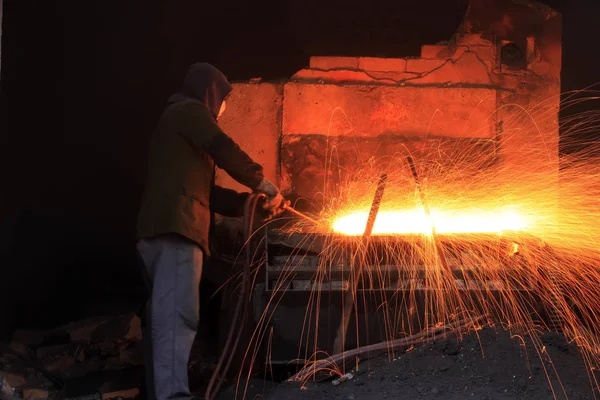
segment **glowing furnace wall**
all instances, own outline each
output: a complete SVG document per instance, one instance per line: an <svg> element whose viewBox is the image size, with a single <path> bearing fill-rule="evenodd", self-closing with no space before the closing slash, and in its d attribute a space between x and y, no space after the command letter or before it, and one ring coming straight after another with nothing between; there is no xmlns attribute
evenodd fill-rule
<svg viewBox="0 0 600 400"><path fill-rule="evenodd" d="M266 168L267 175L274 178L290 196L313 198L322 189L326 174L326 149L337 145L337 158L341 167L356 165L373 156L386 156L403 149L425 153L422 147L435 146L449 158L452 149L461 149L460 141L468 141L483 153L493 153L497 161L507 168L527 172L535 171L553 175L558 174L558 149L561 53L561 15L535 2L505 0L487 0L472 3L460 28L451 40L442 44L422 46L421 58L387 59L364 57L312 57L309 66L282 83L236 83L223 122L223 128ZM218 177L219 184L237 189L244 189L221 171Z"/></svg>

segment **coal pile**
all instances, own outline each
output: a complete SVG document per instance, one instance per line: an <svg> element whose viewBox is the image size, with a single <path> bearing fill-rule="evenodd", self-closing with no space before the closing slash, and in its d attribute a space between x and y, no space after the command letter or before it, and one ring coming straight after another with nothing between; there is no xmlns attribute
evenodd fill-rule
<svg viewBox="0 0 600 400"><path fill-rule="evenodd" d="M408 351L394 354L371 354L369 358L363 356L357 371L352 370L347 381L334 385L332 381L299 383L282 383L265 397L271 400L329 399L334 400L385 399L448 399L453 400L476 399L480 400L535 399L592 399L600 397L600 392L593 388L591 378L598 378L596 371L590 371L586 368L581 352L575 344L568 343L560 333L544 332L538 334L541 341L541 352L537 351L530 338L512 334L500 328L487 327L460 338L453 337L413 348Z"/></svg>

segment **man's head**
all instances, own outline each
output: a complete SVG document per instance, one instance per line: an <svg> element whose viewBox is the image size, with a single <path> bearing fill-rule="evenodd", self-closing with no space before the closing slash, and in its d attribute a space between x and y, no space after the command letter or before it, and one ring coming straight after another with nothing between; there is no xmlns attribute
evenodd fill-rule
<svg viewBox="0 0 600 400"><path fill-rule="evenodd" d="M219 117L225 109L225 98L231 93L232 88L227 79L219 70L210 64L206 63L196 63L191 66L188 71L184 80L180 93L183 97L199 100L205 104L215 119Z"/></svg>

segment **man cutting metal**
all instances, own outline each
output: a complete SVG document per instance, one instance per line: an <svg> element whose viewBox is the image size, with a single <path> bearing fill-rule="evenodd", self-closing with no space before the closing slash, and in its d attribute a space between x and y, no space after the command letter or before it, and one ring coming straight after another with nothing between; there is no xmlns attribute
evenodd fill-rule
<svg viewBox="0 0 600 400"><path fill-rule="evenodd" d="M199 321L199 286L204 258L209 256L209 231L213 213L231 217L241 216L244 203L249 194L223 188L215 184L215 167L221 168L237 181L255 192L263 193L267 198L264 207L271 217L282 211L283 199L278 188L264 177L262 166L257 163L218 127L217 120L226 108L226 98L233 89L223 74L211 64L198 63L191 66L178 93L171 96L149 143L147 179L138 219L138 250L148 273L150 292L147 308L148 323L144 337L147 343L146 374L148 397L156 400L177 399L193 399L188 382L188 361Z"/></svg>

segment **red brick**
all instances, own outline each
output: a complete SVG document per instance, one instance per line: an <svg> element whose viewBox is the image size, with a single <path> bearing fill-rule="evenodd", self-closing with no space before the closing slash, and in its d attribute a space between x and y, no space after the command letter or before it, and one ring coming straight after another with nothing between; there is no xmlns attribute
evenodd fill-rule
<svg viewBox="0 0 600 400"><path fill-rule="evenodd" d="M358 69L358 57L330 57L314 56L310 58L310 68L320 69L324 70L337 69Z"/></svg>
<svg viewBox="0 0 600 400"><path fill-rule="evenodd" d="M407 65L406 72L422 73L426 73L431 71L442 66L447 60L443 60L433 59L435 60L427 59L423 59L420 58L416 59L407 59Z"/></svg>
<svg viewBox="0 0 600 400"><path fill-rule="evenodd" d="M280 135L280 131L282 103L282 85L267 83L254 84L240 83L232 85L233 90L227 101L227 109L219 121L221 128L231 137L252 157L264 166L266 177L272 180L277 180L277 163L279 151L278 146ZM222 170L217 170L217 183L222 186L237 190L248 190L238 183Z"/></svg>
<svg viewBox="0 0 600 400"><path fill-rule="evenodd" d="M448 46L436 45L425 45L421 46L421 58L426 59L430 59L445 58L447 57L442 56L438 56L438 55L446 50L448 50Z"/></svg>
<svg viewBox="0 0 600 400"><path fill-rule="evenodd" d="M347 86L322 84L286 83L284 90L283 134L319 134L373 136L384 134L392 134L411 136L431 136L488 138L494 136L493 121L489 118L496 111L496 91L491 89L382 86L355 85Z"/></svg>
<svg viewBox="0 0 600 400"><path fill-rule="evenodd" d="M402 72L406 71L406 59L400 58L386 58L364 57L360 57L358 60L358 67L360 70L369 71L392 72Z"/></svg>

